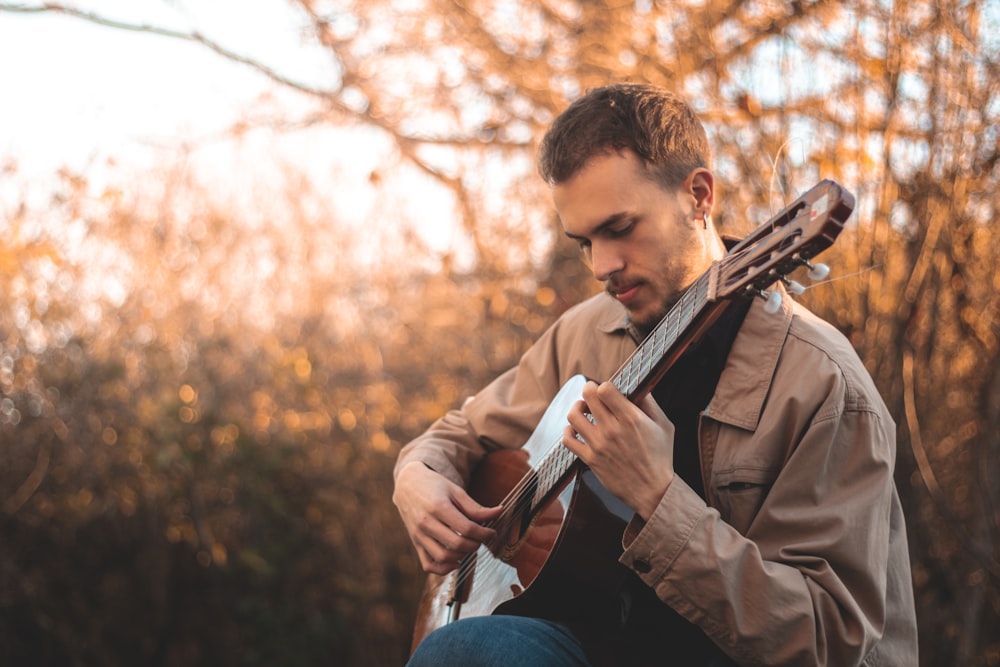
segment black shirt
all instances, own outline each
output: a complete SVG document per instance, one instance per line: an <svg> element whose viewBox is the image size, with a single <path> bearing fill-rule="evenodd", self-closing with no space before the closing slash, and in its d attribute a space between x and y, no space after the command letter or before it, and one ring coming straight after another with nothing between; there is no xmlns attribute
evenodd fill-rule
<svg viewBox="0 0 1000 667"><path fill-rule="evenodd" d="M713 395L735 337L750 305L749 301L732 303L699 341L691 345L688 349L668 371L652 392L655 400L675 427L674 462L675 472L704 499L705 495L699 460L698 437L698 426L701 412L706 408Z"/></svg>

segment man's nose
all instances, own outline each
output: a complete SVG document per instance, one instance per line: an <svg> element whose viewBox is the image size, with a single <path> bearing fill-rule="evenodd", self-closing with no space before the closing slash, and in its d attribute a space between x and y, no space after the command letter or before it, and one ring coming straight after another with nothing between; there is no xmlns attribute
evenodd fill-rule
<svg viewBox="0 0 1000 667"><path fill-rule="evenodd" d="M591 247L591 268L595 278L599 281L603 281L607 280L615 273L621 271L624 267L624 258L614 244L608 243L599 243L595 241Z"/></svg>

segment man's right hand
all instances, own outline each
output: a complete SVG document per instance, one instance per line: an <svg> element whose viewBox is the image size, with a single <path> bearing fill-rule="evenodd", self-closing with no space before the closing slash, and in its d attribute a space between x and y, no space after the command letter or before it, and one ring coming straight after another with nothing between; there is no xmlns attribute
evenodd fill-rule
<svg viewBox="0 0 1000 667"><path fill-rule="evenodd" d="M495 537L495 531L480 524L498 517L503 507L484 507L469 496L464 489L420 462L415 461L404 466L397 475L393 498L416 550L423 569L428 573L445 574L456 568L465 556L475 551L482 543Z"/></svg>

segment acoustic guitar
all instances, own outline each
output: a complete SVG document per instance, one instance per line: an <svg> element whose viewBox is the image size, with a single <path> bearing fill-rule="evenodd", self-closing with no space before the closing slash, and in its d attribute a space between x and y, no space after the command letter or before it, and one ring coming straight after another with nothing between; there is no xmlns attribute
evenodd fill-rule
<svg viewBox="0 0 1000 667"><path fill-rule="evenodd" d="M493 614L510 614L557 618L585 614L602 600L613 600L628 571L619 564L622 533L634 512L602 487L594 475L560 442L569 410L580 397L586 378L576 375L565 384L548 407L532 435L520 449L491 451L478 466L469 487L470 495L485 506L504 506L500 516L487 524L496 530L496 538L465 558L457 569L444 576L430 574L418 608L413 649L432 631L458 619ZM646 395L691 344L697 341L733 301L758 297L769 301L764 307L774 313L780 306L780 293L768 289L779 280L787 284L791 293L801 292L801 286L785 277L799 267L808 266L812 280L821 280L829 270L823 265L813 266L809 260L833 244L854 208L854 197L834 181L824 180L737 244L698 279L610 379L634 403Z"/></svg>

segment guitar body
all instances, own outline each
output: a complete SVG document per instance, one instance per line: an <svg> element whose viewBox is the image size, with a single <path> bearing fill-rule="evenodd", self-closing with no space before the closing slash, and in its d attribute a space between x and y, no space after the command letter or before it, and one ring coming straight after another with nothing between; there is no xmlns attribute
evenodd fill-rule
<svg viewBox="0 0 1000 667"><path fill-rule="evenodd" d="M430 575L418 608L413 649L433 630L458 619L495 614L527 615L568 621L593 615L595 607L613 600L627 572L617 561L621 554L621 535L634 512L606 490L589 470L576 462L572 473L553 487L533 510L528 506L511 514L511 520L497 527L499 537L494 544L481 546L460 568L444 576ZM565 384L522 449L492 451L479 465L470 486L470 494L483 505L494 506L504 502L531 474L553 446L562 447L560 442L569 409L580 397L585 378L578 375Z"/></svg>

